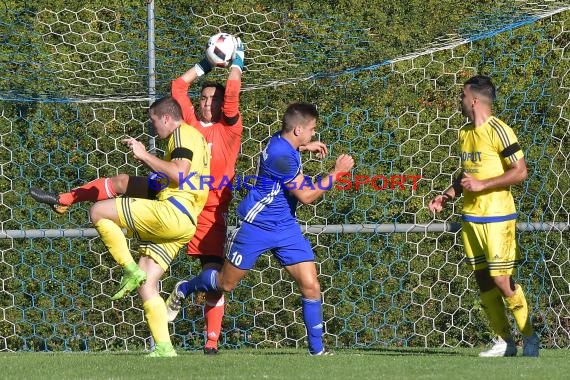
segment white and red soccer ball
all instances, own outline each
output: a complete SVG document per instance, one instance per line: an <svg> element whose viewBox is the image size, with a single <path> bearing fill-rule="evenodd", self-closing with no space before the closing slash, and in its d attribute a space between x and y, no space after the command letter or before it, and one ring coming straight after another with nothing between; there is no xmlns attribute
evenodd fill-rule
<svg viewBox="0 0 570 380"><path fill-rule="evenodd" d="M208 41L205 53L207 59L213 67L227 67L231 62L236 49L237 42L235 37L227 33L219 33L210 37Z"/></svg>

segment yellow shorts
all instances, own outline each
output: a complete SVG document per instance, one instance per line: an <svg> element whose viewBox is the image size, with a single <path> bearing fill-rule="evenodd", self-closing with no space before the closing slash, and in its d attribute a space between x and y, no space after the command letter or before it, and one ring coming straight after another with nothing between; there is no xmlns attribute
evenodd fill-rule
<svg viewBox="0 0 570 380"><path fill-rule="evenodd" d="M474 270L476 270L488 268L492 277L514 274L514 270L520 261L520 252L515 238L516 224L516 219L506 221L487 223L462 222L462 235L467 264Z"/></svg>
<svg viewBox="0 0 570 380"><path fill-rule="evenodd" d="M116 204L121 226L127 229L127 236L140 240L139 252L143 255L149 256L166 271L172 261L178 253L192 238L196 229L189 217L167 200L163 201L134 198L116 198Z"/></svg>

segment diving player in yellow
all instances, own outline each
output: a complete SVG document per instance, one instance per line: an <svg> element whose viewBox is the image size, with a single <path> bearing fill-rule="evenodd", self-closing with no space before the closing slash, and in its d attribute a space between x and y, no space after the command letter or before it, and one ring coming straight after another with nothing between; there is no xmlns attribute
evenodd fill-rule
<svg viewBox="0 0 570 380"><path fill-rule="evenodd" d="M531 326L526 298L523 289L511 278L515 268L520 259L520 255L515 236L517 214L510 187L527 179L527 169L523 152L515 134L511 128L492 114L492 103L495 97L495 87L490 78L482 75L476 75L465 82L461 96L462 113L472 122L460 129L459 136L462 171L450 187L430 201L429 210L439 212L450 201L464 193L464 202L462 216L462 237L468 262L473 270L480 292L481 304L494 331L499 337L491 349L480 353L481 357L516 356L517 350L505 309L511 312L523 337L523 356L539 356L539 339Z"/></svg>
<svg viewBox="0 0 570 380"><path fill-rule="evenodd" d="M164 160L149 153L141 142L131 138L124 141L131 150L135 159L147 166L156 176L149 176L149 186L155 190L159 190L156 200L133 198L119 198L100 201L95 203L90 210L91 219L102 240L117 263L123 267L124 273L119 290L111 299L115 300L123 297L136 288L142 299L145 316L155 343L155 350L148 356L155 357L165 357L176 356L176 352L172 346L168 329L166 304L158 292L158 282L180 249L190 241L196 230L196 221L207 199L209 188L200 183L201 178L210 174L210 158L206 140L200 132L184 122L180 105L171 97L165 97L152 104L149 110L150 118L159 138L168 139ZM138 266L130 253L122 228L126 228L128 235L140 240L140 257Z"/></svg>

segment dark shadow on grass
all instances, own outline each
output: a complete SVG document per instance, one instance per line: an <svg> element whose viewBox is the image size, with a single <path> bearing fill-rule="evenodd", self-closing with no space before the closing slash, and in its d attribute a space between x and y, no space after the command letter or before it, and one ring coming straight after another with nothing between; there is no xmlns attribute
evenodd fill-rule
<svg viewBox="0 0 570 380"><path fill-rule="evenodd" d="M332 349L333 356L368 355L401 356L451 356L464 357L475 356L477 355L467 349L441 348L413 348L391 347L365 347L350 349L346 348L342 349ZM245 354L264 356L293 356L304 355L309 356L306 350L284 349L271 349L262 348L258 349L249 349ZM232 352L236 350L231 349L226 352Z"/></svg>
<svg viewBox="0 0 570 380"><path fill-rule="evenodd" d="M358 348L357 351L367 354L402 356L428 356L432 355L443 356L473 356L473 353L466 351L449 348L450 349L440 348L412 348L390 347L373 347L369 348Z"/></svg>

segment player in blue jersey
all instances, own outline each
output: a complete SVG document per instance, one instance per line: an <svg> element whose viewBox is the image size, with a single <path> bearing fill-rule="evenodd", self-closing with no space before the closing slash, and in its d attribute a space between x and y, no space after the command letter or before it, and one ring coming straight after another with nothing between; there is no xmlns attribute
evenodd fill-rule
<svg viewBox="0 0 570 380"><path fill-rule="evenodd" d="M322 336L323 335L321 291L317 276L314 253L309 242L303 235L296 219L295 213L298 202L309 204L316 200L326 191L332 188L337 176L350 171L355 163L351 156L342 153L336 160L334 170L321 181L314 183L303 175L300 155L300 151L311 151L322 157L328 153L326 146L321 142L311 140L315 133L318 113L314 105L303 103L294 103L289 106L284 115L281 130L272 136L260 156L256 182L247 195L238 206L237 212L240 219L239 226L232 232L226 252L226 259L221 270L206 269L189 281L179 283L170 296L177 299L184 298L192 292L231 291L254 265L258 257L266 251L271 251L298 284L302 298L303 319L307 332L310 355L323 355L329 353L324 348Z"/></svg>
<svg viewBox="0 0 570 380"><path fill-rule="evenodd" d="M480 353L482 357L516 356L517 352L506 310L510 311L523 337L523 356L539 356L539 340L531 325L525 293L520 285L515 283L512 275L521 257L515 236L516 224L516 209L510 186L520 183L527 177L527 170L522 149L513 130L502 121L492 115L492 103L495 97L495 87L489 77L478 75L465 82L461 96L462 113L472 122L461 128L459 133L462 173L449 188L432 200L429 205L430 210L439 212L451 200L463 194L462 235L467 261L471 267L480 290L481 305L487 316L492 328L499 338L491 349Z"/></svg>

